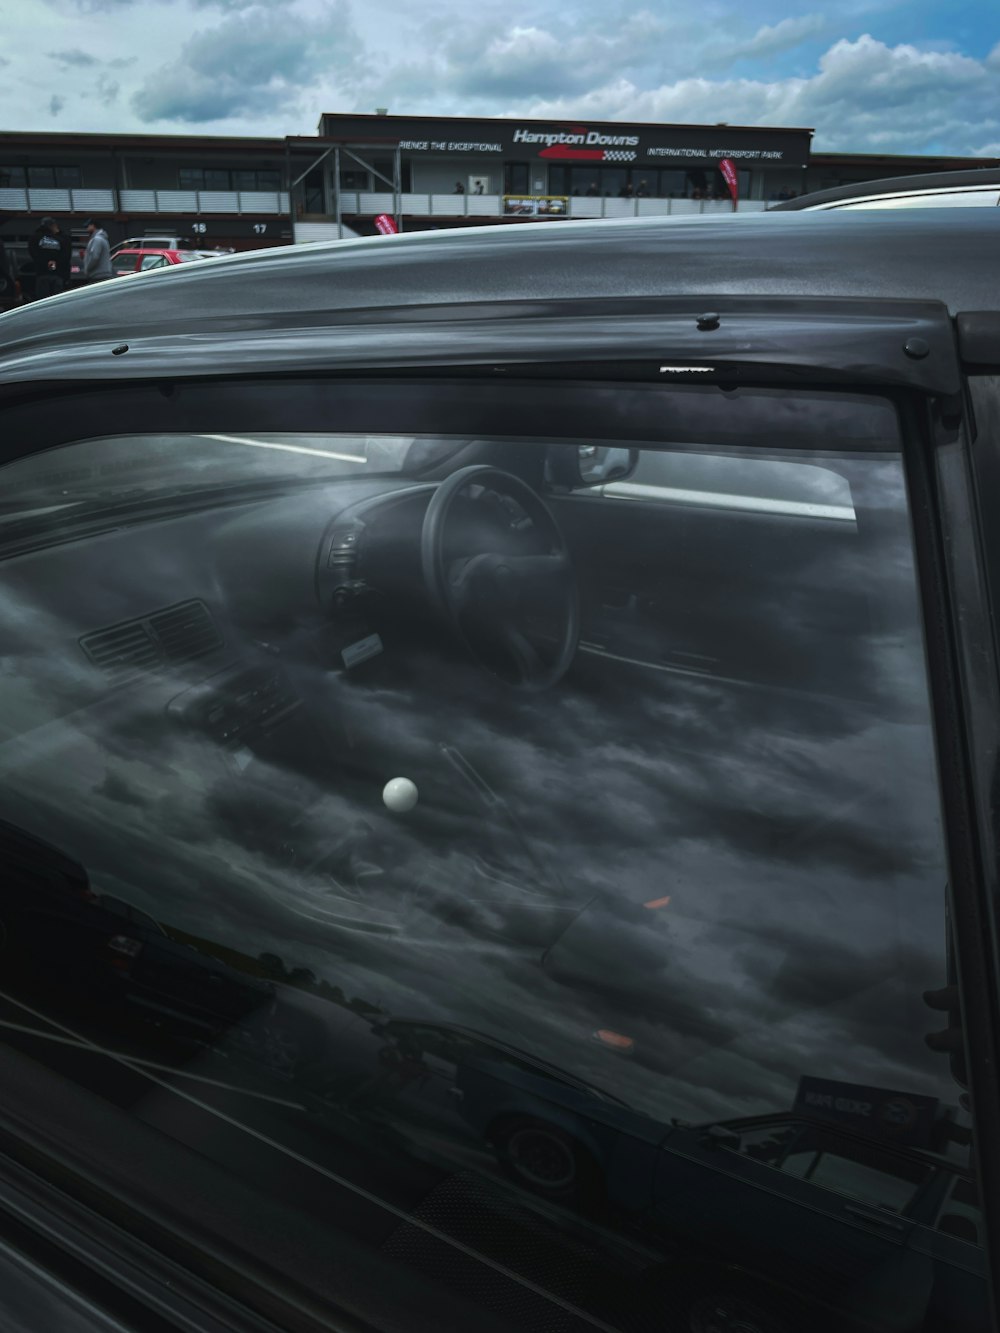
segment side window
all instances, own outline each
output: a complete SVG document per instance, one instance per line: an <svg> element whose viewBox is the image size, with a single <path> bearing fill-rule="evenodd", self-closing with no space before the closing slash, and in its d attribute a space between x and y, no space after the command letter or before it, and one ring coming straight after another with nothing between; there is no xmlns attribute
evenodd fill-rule
<svg viewBox="0 0 1000 1333"><path fill-rule="evenodd" d="M135 253L120 253L111 257L111 263L112 271L115 276L119 276L135 272L137 257Z"/></svg>
<svg viewBox="0 0 1000 1333"><path fill-rule="evenodd" d="M140 271L145 271L164 267L168 266L168 262L164 256L158 255L146 255L141 258L140 265Z"/></svg>
<svg viewBox="0 0 1000 1333"><path fill-rule="evenodd" d="M929 1168L922 1163L883 1153L843 1141L827 1141L814 1147L798 1146L785 1157L781 1164L782 1170L812 1184L855 1198L892 1212L904 1212L920 1186L929 1177Z"/></svg>
<svg viewBox="0 0 1000 1333"><path fill-rule="evenodd" d="M163 1209L199 1234L232 1207L228 1246L258 1220L269 1264L357 1245L366 1301L383 1287L439 1283L466 1313L440 1327L478 1328L477 1308L524 1328L522 1298L543 1303L532 1326L551 1326L550 1309L613 1326L617 1310L648 1298L641 1319L656 1328L681 1299L686 1328L715 1327L731 1276L748 1279L726 1322L780 1327L759 1310L760 1293L791 1288L809 1318L892 1333L895 1298L926 1299L935 1275L882 1263L897 1234L873 1238L850 1209L907 1215L944 1117L967 1128L947 1059L923 1035L939 1025L922 999L944 982L948 879L910 505L911 480L893 403L830 391L342 378L127 385L108 395L71 392L5 410L4 448L35 448L0 467L0 921L8 1008L0 1060L26 1055L61 1088L60 1114L97 1100L131 1166L195 1184ZM13 891L3 861L40 859L74 887L60 895ZM168 939L109 927L95 894L109 890L132 921L160 923ZM121 1169L88 1143L91 1177ZM0 1108L26 1081L0 1077ZM424 1308L439 1310L439 1286L421 1287Z"/></svg>
<svg viewBox="0 0 1000 1333"><path fill-rule="evenodd" d="M796 460L771 459L753 456L737 458L706 453L646 453L625 479L608 481L603 488L603 495L686 505L824 519L837 522L854 522L855 514L848 481L835 470ZM594 481L604 481L599 465L613 469L622 451L603 450L605 457L593 459Z"/></svg>

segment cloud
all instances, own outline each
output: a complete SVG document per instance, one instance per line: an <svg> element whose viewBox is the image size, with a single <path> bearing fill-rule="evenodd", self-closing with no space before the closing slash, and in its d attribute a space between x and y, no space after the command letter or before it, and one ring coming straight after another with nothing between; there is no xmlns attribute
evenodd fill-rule
<svg viewBox="0 0 1000 1333"><path fill-rule="evenodd" d="M818 13L782 19L776 25L763 25L741 49L740 54L745 58L772 56L793 48L822 34L829 26L829 20Z"/></svg>
<svg viewBox="0 0 1000 1333"><path fill-rule="evenodd" d="M361 53L346 0L338 0L315 19L300 17L291 22L287 15L258 5L227 17L215 27L198 31L186 41L176 61L150 75L131 103L143 123L167 120L196 123L224 120L241 114L251 116L277 111L297 102L304 87L320 76L348 72Z"/></svg>
<svg viewBox="0 0 1000 1333"><path fill-rule="evenodd" d="M95 56L80 49L75 48L62 51L49 53L50 58L65 67L70 68L85 68L95 66L101 63Z"/></svg>
<svg viewBox="0 0 1000 1333"><path fill-rule="evenodd" d="M48 105L51 116L55 117L59 115L65 107L66 99L61 96L53 94L50 99Z"/></svg>
<svg viewBox="0 0 1000 1333"><path fill-rule="evenodd" d="M117 101L120 90L120 83L105 74L101 74L97 80L96 91L97 98L106 106L110 106Z"/></svg>
<svg viewBox="0 0 1000 1333"><path fill-rule="evenodd" d="M62 9L76 10L85 14L97 14L115 12L141 8L144 0L47 0L51 4ZM258 0L227 0L189 0L195 10L244 11L255 4ZM271 0L271 7L275 8L293 3L295 0ZM172 0L153 0L166 6Z"/></svg>
<svg viewBox="0 0 1000 1333"><path fill-rule="evenodd" d="M928 51L906 44L890 47L866 34L854 40L839 40L821 56L817 72L808 77L790 77L782 80L687 78L650 88L620 75L582 96L535 99L518 107L518 114L559 120L570 117L713 124L723 119L732 124L815 127L814 149L821 151L977 153L1000 133L1000 89L985 62L954 52Z"/></svg>
<svg viewBox="0 0 1000 1333"><path fill-rule="evenodd" d="M477 106L491 100L582 92L599 84L609 67L629 71L638 78L669 61L688 29L681 23L668 24L662 19L644 10L610 24L606 19L562 23L558 29L548 29L535 23L442 25L429 21L418 34L421 48L431 53L424 60L398 63L370 90L368 99L423 95L429 90L458 99L472 99Z"/></svg>

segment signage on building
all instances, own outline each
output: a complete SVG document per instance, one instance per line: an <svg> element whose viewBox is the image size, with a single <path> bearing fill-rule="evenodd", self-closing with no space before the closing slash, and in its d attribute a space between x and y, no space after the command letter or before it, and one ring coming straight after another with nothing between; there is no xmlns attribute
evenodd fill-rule
<svg viewBox="0 0 1000 1333"><path fill-rule="evenodd" d="M797 1114L834 1123L897 1144L914 1147L928 1146L939 1112L938 1099L920 1094L898 1092L875 1087L807 1076L802 1076L792 1110Z"/></svg>
<svg viewBox="0 0 1000 1333"><path fill-rule="evenodd" d="M321 123L321 135L348 142L390 148L397 145L404 156L442 156L473 155L513 160L573 164L614 163L669 167L673 165L718 165L725 159L742 166L805 166L808 160L811 132L806 129L780 129L718 126L636 125L580 122L523 122L511 119L473 120L325 114Z"/></svg>

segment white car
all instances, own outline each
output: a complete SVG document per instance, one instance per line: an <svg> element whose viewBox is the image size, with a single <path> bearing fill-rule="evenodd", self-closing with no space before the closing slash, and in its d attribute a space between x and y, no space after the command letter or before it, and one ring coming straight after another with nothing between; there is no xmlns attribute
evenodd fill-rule
<svg viewBox="0 0 1000 1333"><path fill-rule="evenodd" d="M774 205L767 211L947 207L996 207L1000 202L1000 169L975 169L944 173L932 173L864 182L815 192Z"/></svg>

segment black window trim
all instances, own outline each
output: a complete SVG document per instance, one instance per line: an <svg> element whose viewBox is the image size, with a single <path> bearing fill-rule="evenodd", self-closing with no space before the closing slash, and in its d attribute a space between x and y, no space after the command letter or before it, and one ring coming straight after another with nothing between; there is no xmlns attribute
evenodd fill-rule
<svg viewBox="0 0 1000 1333"><path fill-rule="evenodd" d="M698 448L745 448L757 420L768 428L760 443L768 449L881 451L898 447L897 411L893 393L840 391L828 385L796 388L749 385L727 391L713 385L626 383L600 379L583 384L531 380L449 377L433 380L406 373L377 376L379 391L373 402L373 379L359 376L169 381L157 383L129 382L26 397L4 408L5 432L0 447L0 465L48 448L108 434L109 400L113 395L116 435L146 435L179 433L290 431L353 430L398 434L417 434L413 423L433 408L434 434L536 441L603 439L628 441L664 449L690 448L696 421ZM775 405L781 404L782 422L775 419Z"/></svg>
<svg viewBox="0 0 1000 1333"><path fill-rule="evenodd" d="M1000 742L1000 671L982 578L982 540L973 502L968 419L958 421L927 403L910 403L905 407L903 424L918 584L922 605L943 814L952 877L948 887L949 928L954 947L952 960L961 995L960 1023L968 1069L974 1123L980 1127L975 1139L974 1169L983 1206L985 1245L993 1324L996 1328L1000 1285L1000 1140L993 1131L1000 1122L1000 1014L994 908L998 900L998 842L991 812ZM948 1017L929 1011L928 1031L945 1026Z"/></svg>

